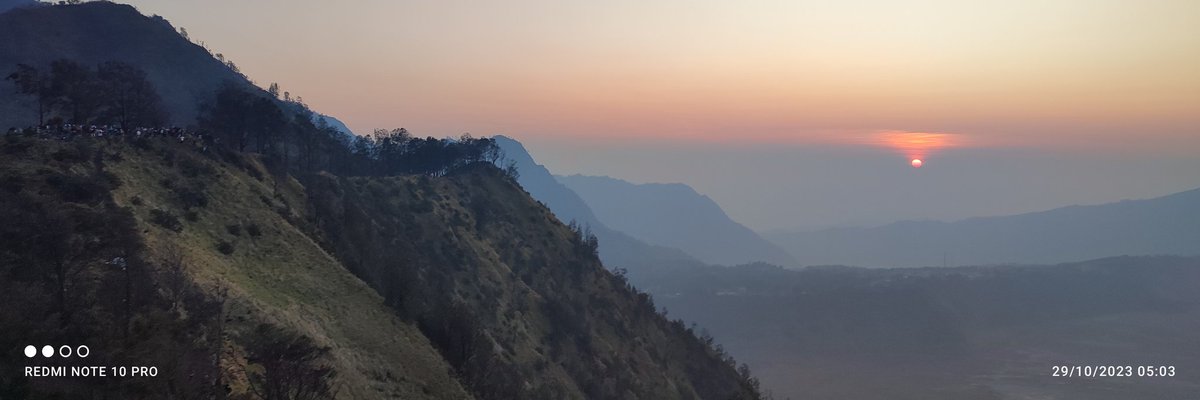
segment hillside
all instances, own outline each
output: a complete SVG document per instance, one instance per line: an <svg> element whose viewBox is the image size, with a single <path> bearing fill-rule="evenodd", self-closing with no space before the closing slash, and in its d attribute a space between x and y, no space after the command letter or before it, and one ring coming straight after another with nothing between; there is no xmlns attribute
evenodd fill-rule
<svg viewBox="0 0 1200 400"><path fill-rule="evenodd" d="M30 340L93 345L93 362L109 365L154 365L162 371L157 378L96 380L23 377L19 349L0 354L0 398L276 398L535 399L627 398L632 399L758 399L755 381L726 354L697 338L682 322L666 320L649 298L603 267L596 254L596 238L562 223L490 162L498 154L491 139L414 137L399 129L386 138L347 137L338 127L319 126L301 105L273 100L248 84L222 85L238 73L178 35L162 18L141 16L133 7L97 2L13 10L0 16L0 62L39 64L62 58L86 65L115 58L146 74L174 121L197 129L156 128L101 135L83 128L59 126L0 136L0 248L1 348L20 349ZM0 96L0 116L24 121L23 98L6 89ZM73 92L62 95L71 102L90 99Z"/></svg>
<svg viewBox="0 0 1200 400"><path fill-rule="evenodd" d="M560 221L577 223L586 227L599 238L599 251L601 259L608 267L635 268L648 263L661 262L676 263L686 261L696 261L689 255L678 249L647 244L625 233L612 229L596 218L589 206L577 194L557 180L546 167L537 163L520 142L504 136L495 136L496 143L505 153L504 163L511 162L518 172L518 182L533 198L545 204Z"/></svg>
<svg viewBox="0 0 1200 400"><path fill-rule="evenodd" d="M706 263L732 265L761 261L782 265L794 265L795 261L790 255L744 226L729 218L716 202L683 184L634 184L614 178L576 175L558 176L557 180L582 197L600 221L610 227L650 244L679 249Z"/></svg>
<svg viewBox="0 0 1200 400"><path fill-rule="evenodd" d="M841 228L810 232L772 234L769 238L792 253L803 265L825 265L829 264L909 267L942 265L944 256L953 265L1021 263L1053 263L1122 255L1195 255L1200 254L1200 206L1200 188L1153 199L1127 201L1091 206L1070 206L1047 211L1010 216L975 218L955 222L913 221L900 222L873 228Z"/></svg>
<svg viewBox="0 0 1200 400"><path fill-rule="evenodd" d="M586 242L491 166L442 177L344 178L326 174L315 177L307 188L291 178L270 175L253 156L201 154L187 145L152 139L132 144L83 141L68 143L6 136L2 171L5 191L6 210L26 210L21 218L51 218L53 209L78 207L133 225L129 231L145 248L124 247L123 256L135 260L149 280L137 289L150 299L145 309L133 313L135 319L156 315L164 321L144 326L147 335L161 335L186 322L216 329L217 322L182 308L167 308L154 287L170 286L168 260L176 253L199 298L222 299L228 323L219 330L222 339L196 351L219 360L219 383L245 394L249 377L240 367L256 349L260 324L297 333L328 350L328 361L341 397L466 398L470 393L485 398L754 398L746 379L681 324L666 321L647 298L604 269ZM107 296L104 263L82 263L67 282L79 296ZM17 336L1 335L6 348L30 337L95 343L107 333L51 329L54 324L20 330ZM3 314L5 326L26 326L54 297L25 297L21 311ZM65 325L86 324L85 315L109 312L99 305L77 297ZM69 393L82 387L35 380L8 383L27 386L34 393ZM6 245L4 259L37 259L48 255ZM33 223L9 225L5 243L27 234ZM156 380L143 391L161 393L181 388ZM180 364L163 358L156 364L173 375ZM78 255L104 261L107 253L98 248ZM103 176L108 185L82 186L88 177ZM1 281L10 290L26 281L18 276ZM15 264L5 262L8 277L13 277ZM126 346L147 347L136 339Z"/></svg>
<svg viewBox="0 0 1200 400"><path fill-rule="evenodd" d="M178 360L153 356L156 347L172 355L172 345L156 344L158 335L171 335L178 326L201 325L212 350L199 349L195 368L212 370L207 379L231 388L234 394L246 392L246 375L239 372L253 339L248 336L263 323L301 333L316 344L330 348L329 359L344 397L470 398L435 349L414 325L400 320L368 286L355 277L290 221L304 220L304 190L293 181L274 182L261 176L261 166L252 158L234 157L245 169L193 153L191 149L165 141L140 147L94 143L38 142L6 136L0 173L9 184L2 199L27 204L5 210L32 209L21 218L53 218L54 209L76 209L117 219L116 225L129 224L144 249L119 251L146 276L146 282L132 287L147 301L143 308L132 311L137 317L162 313L158 322L148 321L139 327L145 334L122 344L143 351L125 355L127 361L156 365L170 376L184 374L189 365ZM104 275L106 266L97 262L79 264L79 277L67 282L70 292L82 297L69 302L80 310L67 317L66 327L89 323L88 313L103 319L103 308L89 305L88 297L107 298L113 290L87 277ZM125 353L96 343L107 333L54 329L52 325L17 330L23 338L5 337L5 346L34 337L55 342L90 343L104 356ZM208 393L209 385L182 379L153 381L143 391L162 394ZM170 306L164 303L180 297L187 303L225 302L220 308L228 317L226 327L219 323L221 313L205 318L187 306ZM81 382L68 386L52 380L32 380L32 394L68 393L85 387ZM171 268L177 264L195 286L186 296L174 289L156 298L162 288L187 287ZM81 180L97 173L108 177L112 186L87 187ZM41 318L8 314L5 326L20 326ZM9 225L10 238L28 234L29 225ZM67 226L78 232L86 219L69 215ZM102 258L105 253L99 247L73 256ZM2 284L9 289L25 280L6 274ZM20 255L22 250L5 241L4 254ZM34 298L23 303L37 310L49 306ZM230 255L217 250L221 242L233 246ZM52 246L55 237L37 238ZM111 390L128 390L132 383ZM214 334L225 339L211 343Z"/></svg>
<svg viewBox="0 0 1200 400"><path fill-rule="evenodd" d="M35 0L0 0L0 14L13 8L28 6L37 4Z"/></svg>
<svg viewBox="0 0 1200 400"><path fill-rule="evenodd" d="M57 59L70 59L85 65L94 65L108 61L120 61L135 65L146 71L148 80L155 84L174 125L188 125L194 122L201 100L206 99L225 81L247 83L246 79L212 57L207 50L181 37L163 17L145 17L131 6L102 2L89 2L77 5L18 8L0 15L0 72L6 75L20 63L36 66L44 66ZM37 117L30 99L13 95L11 88L6 88L0 98L0 127L37 125Z"/></svg>

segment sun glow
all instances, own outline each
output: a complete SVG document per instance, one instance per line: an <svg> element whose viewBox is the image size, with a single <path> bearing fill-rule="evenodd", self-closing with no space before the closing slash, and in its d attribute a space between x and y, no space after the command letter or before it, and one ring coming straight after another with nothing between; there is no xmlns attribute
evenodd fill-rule
<svg viewBox="0 0 1200 400"><path fill-rule="evenodd" d="M876 134L871 138L871 143L878 146L889 148L902 154L910 160L911 165L915 168L920 168L923 164L926 157L940 150L961 145L956 135L945 133L899 131L883 131Z"/></svg>

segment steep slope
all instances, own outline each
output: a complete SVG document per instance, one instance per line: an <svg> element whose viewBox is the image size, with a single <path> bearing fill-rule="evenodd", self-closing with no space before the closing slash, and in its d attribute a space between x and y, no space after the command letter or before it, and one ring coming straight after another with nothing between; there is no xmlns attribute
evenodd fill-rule
<svg viewBox="0 0 1200 400"><path fill-rule="evenodd" d="M155 86L173 125L188 126L194 123L200 106L226 81L254 88L247 78L213 56L209 51L181 36L164 17L145 17L132 6L105 2L89 2L76 5L40 5L4 12L0 4L0 75L6 76L16 69L17 64L31 65L44 70L52 60L68 59L90 67L108 61L118 61L133 65L146 72L148 80ZM10 82L0 82L0 129L35 125L37 121L36 104L32 97L17 94ZM316 115L331 126L348 135L353 134L342 122L332 116ZM299 104L279 101L279 105L290 112L298 111ZM254 89L265 97L266 91Z"/></svg>
<svg viewBox="0 0 1200 400"><path fill-rule="evenodd" d="M498 146L505 152L505 159L501 162L513 162L519 173L518 182L532 197L546 205L560 221L566 223L575 222L587 227L598 237L600 245L599 250L601 259L608 267L634 268L648 263L661 262L675 263L695 260L681 250L660 246L649 245L622 232L612 229L597 219L590 208L577 194L555 179L547 168L537 163L520 142L500 135L494 137Z"/></svg>
<svg viewBox="0 0 1200 400"><path fill-rule="evenodd" d="M36 183L52 169L63 176L47 182L69 182L59 186L67 194L86 190L83 181L95 168L117 184L110 194L115 207L124 207L145 248L137 253L121 250L125 258L145 258L154 286L134 285L135 292L153 293L180 285L169 269L175 259L198 290L188 296L224 301L220 312L193 323L201 325L206 338L222 337L210 356L220 359L220 374L205 382L154 380L154 384L200 396L212 382L229 387L233 395L247 392L246 353L254 350L254 328L264 323L297 332L330 351L328 361L336 372L335 384L343 398L371 398L390 397L440 399L470 398L436 350L414 325L398 319L381 298L290 222L304 220L304 190L291 179L278 180L261 173L262 167L256 160L231 153L227 162L196 153L195 149L168 140L143 142L140 146L86 141L67 143L6 136L3 170L6 182L19 182L5 193L20 196L37 191ZM155 360L146 356L135 356L129 361L157 365L167 376L188 365L177 360ZM164 321L139 327L150 335L171 333L176 329ZM86 277L112 268L102 264L84 264L79 275ZM123 341L136 349L154 345L152 339L139 337ZM96 343L96 334L77 333L68 343ZM48 379L33 386L53 389L72 386ZM172 392L152 386L147 391L160 399ZM96 289L99 298L116 297L110 292L102 286ZM96 353L122 353L96 344ZM90 279L75 280L75 287L88 287ZM189 309L182 318L194 320L199 314ZM144 318L151 311L139 311L134 321ZM20 340L32 339L28 330ZM77 306L89 310L85 302Z"/></svg>
<svg viewBox="0 0 1200 400"><path fill-rule="evenodd" d="M913 221L899 222L875 228L843 228L801 233L782 233L770 235L771 239L794 254L802 263L810 265L833 264L876 266L903 266L907 267L941 265L944 257L954 264L1049 263L1122 255L1200 255L1200 197L1200 188L1153 199L1128 201L1092 206L1072 206L1042 212L1000 217L974 218L955 222Z"/></svg>
<svg viewBox="0 0 1200 400"><path fill-rule="evenodd" d="M314 114L314 122L319 124L323 122L338 131L350 137L357 135L352 131L340 120L332 116L320 114Z"/></svg>
<svg viewBox="0 0 1200 400"><path fill-rule="evenodd" d="M680 249L704 262L727 265L732 265L760 261L783 265L794 265L794 259L780 248L760 237L754 232L729 218L714 201L683 184L634 184L614 178L576 175L557 177L558 181L580 195L600 220L609 226L648 243Z"/></svg>
<svg viewBox="0 0 1200 400"><path fill-rule="evenodd" d="M163 137L73 138L68 141L32 134L6 135L0 169L5 221L21 221L2 229L0 284L7 308L0 312L2 347L15 349L32 336L55 343L101 343L109 353L100 360L124 364L153 362L164 370L164 380L119 381L97 388L89 382L24 379L18 373L0 374L0 398L46 397L163 398L243 398L270 379L329 387L341 398L757 398L753 380L724 354L698 339L681 322L665 320L649 299L603 268L595 254L595 239L564 226L505 176L489 166L441 176L348 178L301 169L294 153L290 161ZM38 64L64 57L87 64L116 58L146 70L178 123L189 124L199 102L226 78L241 76L179 36L163 19L142 17L132 7L99 2L13 10L0 16L0 61ZM348 155L347 148L316 147L308 155L327 160ZM3 371L18 371L17 351L0 355ZM21 97L2 91L0 107L20 108ZM5 109L0 117L22 119Z"/></svg>
<svg viewBox="0 0 1200 400"><path fill-rule="evenodd" d="M519 186L488 165L441 178L403 177L381 179L343 178L326 175L309 185L315 219L328 244L346 266L378 290L401 315L415 320L478 395L491 398L633 398L656 399L691 398L717 399L753 397L751 389L726 361L691 334L680 322L672 323L661 317L648 297L638 294L619 276L608 273L585 238L561 223L548 209L532 200Z"/></svg>
<svg viewBox="0 0 1200 400"><path fill-rule="evenodd" d="M164 299L157 314L137 310L128 322L160 315L205 326L197 363L220 370L208 380L157 384L143 390L165 397L168 390L188 389L198 394L215 383L237 395L248 393L261 368L262 324L293 332L329 354L321 360L334 370L331 383L341 398L471 398L580 399L584 398L701 399L757 399L754 382L735 369L730 358L694 336L681 321L669 322L655 309L652 300L603 267L586 237L566 226L495 168L485 164L444 177L345 178L326 174L310 177L306 186L289 177L270 175L255 157L237 153L207 152L166 138L108 142L83 139L71 143L7 135L3 168L5 196L57 191L68 201L91 202L111 195L109 217L132 225L129 234L138 236L145 249L79 254L105 261L112 253L138 260L153 283L137 283L134 291L153 294L174 286L170 265L175 258L186 283L197 288L190 296L212 300L219 312L181 311ZM68 287L85 287L93 274L112 274L111 262L78 263L81 271ZM53 297L22 296L22 312L40 312ZM120 274L113 283L97 286L96 297L120 299ZM154 334L191 331L163 322L136 328ZM33 392L89 387L34 380ZM96 344L98 334L72 330L61 340ZM11 347L39 331L21 330L1 337ZM73 319L103 311L80 298ZM3 233L5 238L29 237L33 222ZM170 360L156 363L174 375L191 376ZM1 287L15 287L13 264L7 263ZM33 317L9 314L0 317L18 327ZM148 344L126 338L118 342L140 348ZM89 186L98 177L112 185ZM5 246L4 255L24 250ZM16 368L8 358L2 368Z"/></svg>
<svg viewBox="0 0 1200 400"><path fill-rule="evenodd" d="M0 14L13 8L29 6L36 5L36 0L0 0Z"/></svg>
<svg viewBox="0 0 1200 400"><path fill-rule="evenodd" d="M207 50L182 38L166 20L157 16L150 18L144 16L131 6L102 2L90 2L77 5L59 5L15 9L0 15L0 71L5 75L14 70L18 63L42 67L57 59L65 58L90 66L109 61L119 61L134 65L146 71L148 79L155 85L174 124L187 125L194 122L199 102L210 97L223 81L230 81L248 84L247 80L210 55ZM36 125L37 121L31 99L14 94L8 81L2 83L9 88L0 91L0 127Z"/></svg>

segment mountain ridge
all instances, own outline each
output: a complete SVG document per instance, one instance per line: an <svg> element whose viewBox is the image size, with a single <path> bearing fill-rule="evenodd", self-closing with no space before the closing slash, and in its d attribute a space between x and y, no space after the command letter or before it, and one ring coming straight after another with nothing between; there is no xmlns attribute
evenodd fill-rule
<svg viewBox="0 0 1200 400"><path fill-rule="evenodd" d="M467 142L393 135L388 144L421 143L432 149L418 169L413 153L391 152L388 164L371 156L376 142L361 137L348 148L341 133L315 128L309 114L275 112L278 132L257 132L254 140L215 142L208 133L182 129L99 137L80 131L28 131L0 136L0 211L8 223L0 227L0 295L7 305L0 317L0 347L16 349L32 337L56 343L97 343L96 360L116 364L152 363L162 370L162 380L115 380L96 385L76 379L50 380L0 373L0 397L242 398L282 380L325 398L503 399L512 398L567 399L600 398L693 399L760 398L755 381L724 352L701 340L680 321L667 320L650 297L604 267L586 230L565 225L480 154L447 156L444 148L487 150L488 140ZM112 57L146 71L179 124L189 125L203 102L236 71L180 36L162 17L145 17L128 5L98 2L11 10L0 17L0 68L12 63L38 64L63 58L90 64ZM227 101L224 112L206 111L205 120L244 110L293 111L297 103ZM0 116L12 116L2 107L20 106L19 94L0 91ZM247 95L266 96L243 77L239 82ZM17 358L0 357L1 370L16 370ZM219 139L225 124L207 124Z"/></svg>
<svg viewBox="0 0 1200 400"><path fill-rule="evenodd" d="M731 219L715 201L683 183L659 183L635 184L615 178L579 175L555 176L562 183L582 197L602 221L614 228L648 243L680 249L704 262L723 265L734 265L760 261L781 265L795 265L794 258L750 229Z"/></svg>
<svg viewBox="0 0 1200 400"><path fill-rule="evenodd" d="M545 204L564 223L576 223L585 227L598 237L600 255L605 264L614 268L635 268L646 264L660 261L679 262L700 262L679 249L648 244L629 235L609 227L597 218L583 199L569 188L557 181L546 167L537 163L527 149L517 140L501 135L494 136L498 146L505 152L505 159L501 163L512 162L519 173L518 182L532 197Z"/></svg>
<svg viewBox="0 0 1200 400"><path fill-rule="evenodd" d="M892 266L919 266L942 265L944 256L958 264L1050 263L1123 255L1197 255L1200 250L1192 244L1200 242L1200 233L1191 228L1200 223L1200 189L1193 189L1149 199L1128 200L1094 205L1072 205L1041 211L1004 216L976 217L949 222L935 221L901 221L871 228L834 228L810 232L777 233L768 235L771 240L792 252L802 263Z"/></svg>

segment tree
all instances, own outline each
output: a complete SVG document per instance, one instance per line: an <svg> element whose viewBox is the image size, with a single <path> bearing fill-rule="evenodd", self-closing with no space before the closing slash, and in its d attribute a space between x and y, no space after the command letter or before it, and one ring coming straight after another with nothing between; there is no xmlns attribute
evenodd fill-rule
<svg viewBox="0 0 1200 400"><path fill-rule="evenodd" d="M280 96L280 88L278 84L279 83L271 83L269 87L268 92L272 97L278 99Z"/></svg>
<svg viewBox="0 0 1200 400"><path fill-rule="evenodd" d="M187 274L183 249L179 245L172 242L168 242L164 247L163 254L161 277L161 284L164 290L164 295L169 305L170 311L176 311L182 304L190 283Z"/></svg>
<svg viewBox="0 0 1200 400"><path fill-rule="evenodd" d="M97 76L105 103L104 118L109 121L115 121L122 127L127 129L139 126L151 126L160 125L166 122L166 113L163 109L160 98L153 84L147 80L145 72L133 66L119 62L107 62L100 65L97 69Z"/></svg>
<svg viewBox="0 0 1200 400"><path fill-rule="evenodd" d="M49 81L42 76L37 68L24 64L18 64L17 69L5 78L11 81L17 86L17 93L34 96L37 104L38 124L40 126L44 124L46 114L51 111L53 104L53 94L50 89Z"/></svg>
<svg viewBox="0 0 1200 400"><path fill-rule="evenodd" d="M304 400L331 399L335 397L335 391L330 384L336 373L334 369L323 362L330 349L315 345L309 337L268 324L261 324L245 339L248 362L255 365L242 365L250 384L251 392L257 397L264 400Z"/></svg>
<svg viewBox="0 0 1200 400"><path fill-rule="evenodd" d="M249 110L250 114L249 123L250 121L249 133L256 138L256 149L260 152L266 152L271 149L278 139L287 124L282 112L272 99L261 97L255 97Z"/></svg>
<svg viewBox="0 0 1200 400"><path fill-rule="evenodd" d="M71 60L61 59L51 62L50 79L50 90L54 98L55 103L59 105L68 118L69 122L77 124L88 124L100 108L101 104L101 99L99 87L90 70L85 66Z"/></svg>

